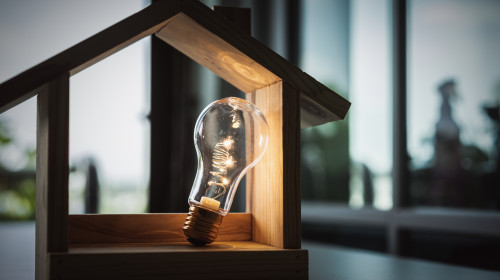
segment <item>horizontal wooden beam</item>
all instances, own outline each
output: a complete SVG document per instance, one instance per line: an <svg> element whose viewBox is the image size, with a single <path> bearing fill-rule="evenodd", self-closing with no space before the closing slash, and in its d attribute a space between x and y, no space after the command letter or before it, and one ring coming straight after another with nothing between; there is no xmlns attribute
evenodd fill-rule
<svg viewBox="0 0 500 280"><path fill-rule="evenodd" d="M170 213L172 214L136 214L114 215L69 215L68 222L68 241L70 245L75 244L100 244L123 243L153 243L176 242L185 241L186 238L182 230L187 214ZM223 220L217 241L240 241L251 240L251 213L229 213Z"/></svg>
<svg viewBox="0 0 500 280"><path fill-rule="evenodd" d="M50 254L50 273L51 279L70 279L74 280L83 279L123 279L215 279L219 280L226 279L308 279L308 252L304 250L283 250L253 242L216 242L211 245L202 247L196 247L184 242L180 242L157 246L147 246L98 248L73 248L67 253L56 253Z"/></svg>

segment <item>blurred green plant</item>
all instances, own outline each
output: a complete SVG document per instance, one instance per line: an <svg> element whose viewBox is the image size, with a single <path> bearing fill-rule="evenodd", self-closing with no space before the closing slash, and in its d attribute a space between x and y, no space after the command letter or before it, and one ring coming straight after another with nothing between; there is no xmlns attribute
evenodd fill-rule
<svg viewBox="0 0 500 280"><path fill-rule="evenodd" d="M302 196L303 200L316 201L320 201L340 203L348 203L349 197L350 164L349 147L349 130L347 119L337 122L324 124L319 126L307 128L301 130L301 174ZM326 84L330 89L339 92L338 88L333 84Z"/></svg>
<svg viewBox="0 0 500 280"><path fill-rule="evenodd" d="M25 149L21 152L25 158L23 167L14 171L9 169L7 165L0 155L0 221L27 220L35 220L36 186L35 172L36 156L36 149ZM18 147L14 146L15 140L11 135L11 131L5 121L0 118L0 153L5 151L7 148Z"/></svg>

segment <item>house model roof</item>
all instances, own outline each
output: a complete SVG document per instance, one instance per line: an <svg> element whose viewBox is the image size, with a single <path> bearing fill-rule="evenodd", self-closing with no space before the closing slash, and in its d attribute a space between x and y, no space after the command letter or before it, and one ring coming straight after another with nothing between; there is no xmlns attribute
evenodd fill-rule
<svg viewBox="0 0 500 280"><path fill-rule="evenodd" d="M0 85L0 113L37 94L38 89L46 83L66 73L73 75L119 50L147 36L154 34L195 61L207 68L242 91L248 93L277 82L281 80L301 92L301 127L316 125L344 118L350 106L348 101L290 63L270 49L235 26L230 22L199 2L192 0L169 0L167 1L157 1L143 10L28 70Z"/></svg>

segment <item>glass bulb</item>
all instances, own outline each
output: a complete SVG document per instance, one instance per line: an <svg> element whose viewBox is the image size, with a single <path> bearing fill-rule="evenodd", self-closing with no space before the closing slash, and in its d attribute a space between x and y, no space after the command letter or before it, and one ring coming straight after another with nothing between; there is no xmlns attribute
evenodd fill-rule
<svg viewBox="0 0 500 280"><path fill-rule="evenodd" d="M190 211L184 227L184 232L190 242L196 245L202 245L210 243L216 238L222 219L229 211L236 191L240 181L247 171L256 164L264 154L268 141L268 126L264 115L251 103L240 98L230 97L213 102L202 111L196 123L194 131L194 141L198 158L198 169L189 198Z"/></svg>

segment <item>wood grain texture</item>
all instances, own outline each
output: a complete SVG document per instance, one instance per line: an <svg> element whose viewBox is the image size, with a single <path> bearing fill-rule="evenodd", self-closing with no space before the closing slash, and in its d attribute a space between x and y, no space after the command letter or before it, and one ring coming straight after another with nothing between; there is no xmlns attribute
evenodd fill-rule
<svg viewBox="0 0 500 280"><path fill-rule="evenodd" d="M186 238L182 230L183 225L187 216L185 213L179 214L140 214L118 215L70 215L68 221L69 244L101 244L124 243L159 243L181 241L185 241ZM247 213L229 213L223 220L217 241L236 241L251 240L251 215Z"/></svg>
<svg viewBox="0 0 500 280"><path fill-rule="evenodd" d="M56 279L70 279L74 280L85 279L187 279L307 279L308 273L308 255L306 250L282 250L251 242L244 244L232 242L220 244L228 249L205 247L196 247L183 243L167 245L163 247L149 246L130 248L123 248L117 253L115 248L109 251L88 248L82 249L78 248L72 249L67 253L54 253L50 255L51 264L51 278Z"/></svg>
<svg viewBox="0 0 500 280"><path fill-rule="evenodd" d="M144 37L151 35L165 25L170 17L179 11L179 1L172 1L158 1L139 12L125 19L70 48L20 74L8 80L0 85L0 113L9 109L33 96L37 93L35 90L44 84L68 72L73 75Z"/></svg>
<svg viewBox="0 0 500 280"><path fill-rule="evenodd" d="M339 95L314 79L261 43L250 36L233 27L229 20L211 13L210 9L197 1L181 1L181 7L182 13L188 16L209 32L220 38L228 44L237 49L240 53L280 78L296 89L310 101L303 109L310 111L311 116L317 112L321 112L318 116L318 121L325 117L329 117L328 121L332 121L344 118L350 106L349 102ZM184 34L173 34L181 38ZM253 68L254 64L244 66ZM206 67L215 72L212 68ZM240 88L238 85L234 84L236 87ZM261 87L257 86L254 90ZM247 89L242 91L249 92ZM169 28L168 24L165 28Z"/></svg>
<svg viewBox="0 0 500 280"><path fill-rule="evenodd" d="M247 94L247 99L256 105L266 117L270 131L268 147L262 159L247 175L247 187L249 191L247 195L247 203L248 211L252 213L252 240L280 248L300 248L300 181L299 177L300 171L300 156L299 147L300 143L299 110L299 94L290 86L282 81Z"/></svg>
<svg viewBox="0 0 500 280"><path fill-rule="evenodd" d="M275 247L251 241L217 241L205 246L194 246L190 243L186 241L181 242L146 243L119 243L97 244L74 244L70 246L68 252L73 254L96 253L146 253L183 252L204 252L225 251L229 251L233 250L238 251L254 251L261 250L265 251L270 250L281 250Z"/></svg>
<svg viewBox="0 0 500 280"><path fill-rule="evenodd" d="M172 19L166 26L156 33L157 36L175 48L203 66L209 69L222 78L244 92L249 92L280 80L280 78L253 60L233 46L229 44L223 39L210 32L193 19L182 13L180 13L172 18ZM214 13L209 9L210 14Z"/></svg>
<svg viewBox="0 0 500 280"><path fill-rule="evenodd" d="M36 279L47 279L48 267L47 254L51 252L62 252L67 251L67 226L68 204L68 178L69 174L68 153L69 125L69 73L43 86L38 96L37 103L37 147L36 180Z"/></svg>

